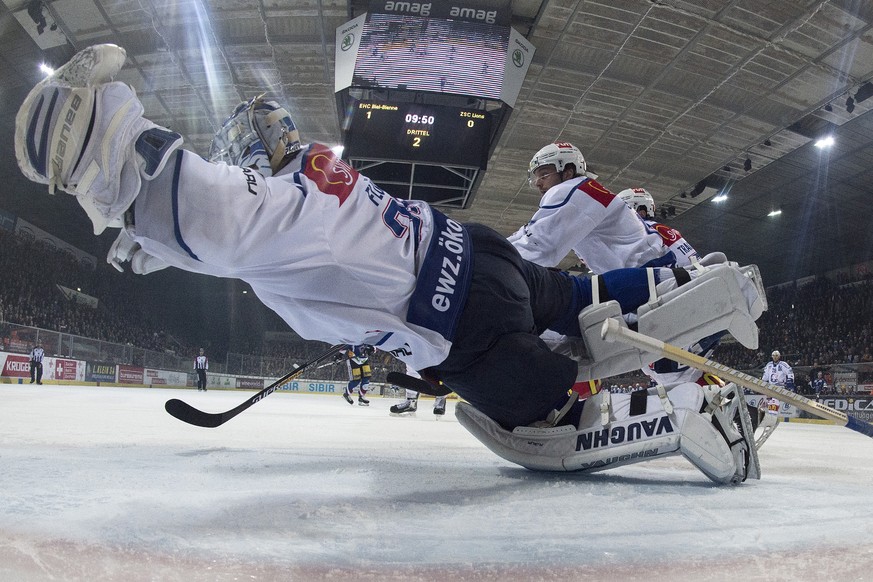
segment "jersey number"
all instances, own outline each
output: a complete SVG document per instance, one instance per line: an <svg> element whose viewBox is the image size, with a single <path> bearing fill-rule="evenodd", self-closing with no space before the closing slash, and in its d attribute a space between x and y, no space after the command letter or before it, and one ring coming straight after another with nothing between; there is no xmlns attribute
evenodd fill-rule
<svg viewBox="0 0 873 582"><path fill-rule="evenodd" d="M392 232L396 238L402 238L406 236L411 228L413 239L417 243L420 239L421 223L422 221L417 208L411 207L407 207L403 201L391 197L383 213L383 222Z"/></svg>

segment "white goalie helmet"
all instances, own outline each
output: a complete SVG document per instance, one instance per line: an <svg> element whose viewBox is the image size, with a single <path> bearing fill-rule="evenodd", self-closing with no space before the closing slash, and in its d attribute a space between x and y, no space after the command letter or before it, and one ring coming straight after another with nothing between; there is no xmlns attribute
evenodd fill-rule
<svg viewBox="0 0 873 582"><path fill-rule="evenodd" d="M262 95L238 105L213 138L208 159L213 162L223 161L231 165L253 168L266 176L271 176L286 156L300 150L301 146L298 131L289 113L275 101L265 100Z"/></svg>
<svg viewBox="0 0 873 582"><path fill-rule="evenodd" d="M573 164L578 175L584 175L586 172L586 162L580 150L571 144L566 142L555 142L540 149L533 157L530 162L528 173L529 182L534 188L536 179L534 172L538 167L549 165L555 165L557 172L562 172L567 164Z"/></svg>
<svg viewBox="0 0 873 582"><path fill-rule="evenodd" d="M655 215L655 207L652 195L645 188L634 188L622 190L618 195L630 208L636 212L641 206L646 208L648 219L654 219Z"/></svg>
<svg viewBox="0 0 873 582"><path fill-rule="evenodd" d="M774 350L771 354L772 359L773 358L777 358L781 357L781 353L777 350Z"/></svg>

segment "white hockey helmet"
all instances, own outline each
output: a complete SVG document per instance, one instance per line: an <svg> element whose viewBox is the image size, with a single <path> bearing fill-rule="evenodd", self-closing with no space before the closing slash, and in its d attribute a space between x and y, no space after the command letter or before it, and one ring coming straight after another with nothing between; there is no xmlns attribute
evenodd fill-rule
<svg viewBox="0 0 873 582"><path fill-rule="evenodd" d="M617 194L630 208L636 212L641 206L645 208L649 219L654 219L655 215L655 207L652 195L645 188L633 188L623 190Z"/></svg>
<svg viewBox="0 0 873 582"><path fill-rule="evenodd" d="M289 113L275 101L265 100L262 95L238 105L213 138L208 159L213 162L223 161L231 165L254 168L265 176L271 176L285 157L301 149L299 133Z"/></svg>
<svg viewBox="0 0 873 582"><path fill-rule="evenodd" d="M777 358L781 357L781 353L777 350L775 350L771 353L771 357L776 358Z"/></svg>
<svg viewBox="0 0 873 582"><path fill-rule="evenodd" d="M562 172L567 164L573 164L577 175L583 175L586 171L586 162L580 150L571 144L566 142L555 142L542 148L534 155L529 164L528 176L530 185L535 188L536 177L534 175L534 171L541 166L550 165L555 165L557 172Z"/></svg>

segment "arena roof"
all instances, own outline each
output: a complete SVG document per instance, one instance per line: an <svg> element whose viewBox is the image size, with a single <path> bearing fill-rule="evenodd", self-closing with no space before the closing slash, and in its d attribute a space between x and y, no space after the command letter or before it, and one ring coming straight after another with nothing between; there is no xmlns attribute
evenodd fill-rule
<svg viewBox="0 0 873 582"><path fill-rule="evenodd" d="M758 263L768 285L873 259L869 203L873 198L873 99L865 99L873 71L873 4L854 0L693 1L673 0L513 0L513 24L537 49L513 114L495 150L471 209L450 211L458 220L483 222L508 235L529 219L540 197L526 183L526 166L533 153L550 141L570 141L581 148L591 168L612 191L642 185L654 195L658 208L676 211L665 221L679 229L702 252L721 250L740 263ZM367 10L365 1L298 0L294 1L200 0L121 2L117 0L1 0L0 11L0 127L7 145L0 169L4 191L0 206L86 250L102 256L115 236L111 232L96 240L84 215L69 196L47 197L44 188L25 181L16 167L11 147L15 112L29 89L43 77L37 65L59 66L77 50L91 44L110 42L126 47L129 59L118 78L135 86L151 119L183 133L188 147L204 155L214 132L236 103L266 91L287 105L305 140L337 145L341 139L334 96L335 28ZM837 140L831 149L815 148L813 141L827 131ZM723 203L711 200L724 190L729 196ZM40 35L37 30L40 13L47 23Z"/></svg>

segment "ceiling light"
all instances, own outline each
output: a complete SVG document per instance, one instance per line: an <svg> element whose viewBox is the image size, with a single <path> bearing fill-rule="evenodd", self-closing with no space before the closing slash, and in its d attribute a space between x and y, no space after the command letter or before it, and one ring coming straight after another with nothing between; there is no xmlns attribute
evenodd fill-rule
<svg viewBox="0 0 873 582"><path fill-rule="evenodd" d="M846 109L848 113L852 113L854 111L855 107L855 102L854 100L851 96L847 98L846 105Z"/></svg>
<svg viewBox="0 0 873 582"><path fill-rule="evenodd" d="M752 167L752 163L751 159L747 157L743 165L744 170L747 172L751 171Z"/></svg>
<svg viewBox="0 0 873 582"><path fill-rule="evenodd" d="M777 210L773 210L766 216L771 217L773 217L781 214L783 210L779 209L775 209Z"/></svg>
<svg viewBox="0 0 873 582"><path fill-rule="evenodd" d="M764 147L765 146L771 146L772 144L772 142L768 139L763 142Z"/></svg>
<svg viewBox="0 0 873 582"><path fill-rule="evenodd" d="M335 146L331 148L331 151L338 157L342 157L342 154L344 150L344 146L340 145L339 146Z"/></svg>
<svg viewBox="0 0 873 582"><path fill-rule="evenodd" d="M824 106L824 110L828 112L832 112L833 110L831 104L827 104Z"/></svg>
<svg viewBox="0 0 873 582"><path fill-rule="evenodd" d="M814 143L815 147L822 149L830 147L834 145L835 141L833 137L829 135L819 139Z"/></svg>
<svg viewBox="0 0 873 582"><path fill-rule="evenodd" d="M728 198L726 194L721 194L712 198L712 202L714 202L719 203L724 201Z"/></svg>
<svg viewBox="0 0 873 582"><path fill-rule="evenodd" d="M51 75L54 73L54 69L50 67L44 63L41 63L39 67L40 70L47 75Z"/></svg>

